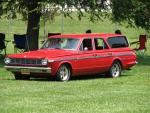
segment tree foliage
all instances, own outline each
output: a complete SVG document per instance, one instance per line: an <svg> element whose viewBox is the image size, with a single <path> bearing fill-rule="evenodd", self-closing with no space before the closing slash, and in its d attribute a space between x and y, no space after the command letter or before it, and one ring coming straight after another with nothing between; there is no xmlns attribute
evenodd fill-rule
<svg viewBox="0 0 150 113"><path fill-rule="evenodd" d="M59 6L59 11L61 11L60 7L62 7L64 13L65 12L66 17L67 16L71 16L69 15L70 11L70 8L74 7L79 11L78 16L80 20L83 15L82 10L83 10L91 14L91 16L90 20L93 21L99 19L101 19L103 13L106 7L105 2L107 0L1 0L0 7L0 16L5 15L5 17L12 18L16 18L18 14L21 14L24 20L25 18L28 22L27 27L27 33L26 31L27 37L27 42L26 49L29 50L34 50L38 49L38 45L39 29L40 25L39 27L40 18L44 15L45 17L45 9L48 3L53 8L57 6L58 8ZM52 19L55 13L51 12L56 10L48 10L51 18Z"/></svg>
<svg viewBox="0 0 150 113"><path fill-rule="evenodd" d="M0 9L0 16L3 15L8 16L12 18L16 18L17 16L17 14L22 14L24 20L28 18L28 12L30 12L37 10L35 11L40 12L41 16L44 14L42 14L44 10L44 9L47 5L48 4L53 8L57 6L62 7L63 7L64 13L67 15L65 16L69 16L69 13L71 13L71 11L70 9L74 7L75 8L79 11L79 18L80 20L83 15L83 11L89 13L91 17L91 21L92 21L97 18L98 19L100 19L104 13L107 9L108 7L106 3L107 0L1 0ZM29 8L30 4L32 6L34 4L38 4L37 7L33 8L33 10L31 11ZM51 13L53 12L48 12ZM59 10L61 10L60 8ZM51 9L50 11L52 11Z"/></svg>
<svg viewBox="0 0 150 113"><path fill-rule="evenodd" d="M127 21L130 24L128 25L140 27L146 29L146 30L150 30L150 1L148 0L112 0L112 2L113 20L115 20L117 22Z"/></svg>
<svg viewBox="0 0 150 113"><path fill-rule="evenodd" d="M40 18L43 16L48 17L50 17L50 19L53 19L56 13L56 11L60 11L59 12L63 11L64 15L67 16L72 17L70 16L71 10L69 9L74 8L77 10L79 19L80 19L84 16L83 12L87 12L90 16L90 20L94 22L96 20L103 19L104 16L108 17L108 14L109 16L111 9L113 16L113 20L117 22L127 21L131 26L136 25L137 27L141 27L147 29L145 30L150 30L150 4L149 0L110 0L112 4L112 9L109 7L108 0L0 0L0 17L16 18L18 14L21 14L23 18L27 20L28 21L26 35L27 33L28 45L29 50L34 50L38 49L38 45L39 29ZM48 4L50 9L46 10L44 9L46 8ZM46 16L46 14L48 14L51 16ZM56 8L57 6L58 10L54 8Z"/></svg>

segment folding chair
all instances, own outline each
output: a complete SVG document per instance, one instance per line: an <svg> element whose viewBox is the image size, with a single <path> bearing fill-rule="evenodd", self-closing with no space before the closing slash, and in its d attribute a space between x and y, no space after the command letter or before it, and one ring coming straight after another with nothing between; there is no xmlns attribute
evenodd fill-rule
<svg viewBox="0 0 150 113"><path fill-rule="evenodd" d="M4 54L6 55L6 48L9 41L7 40L5 40L5 34L4 33L0 33L0 52L1 54L4 50Z"/></svg>
<svg viewBox="0 0 150 113"><path fill-rule="evenodd" d="M14 42L13 40L14 46L14 53L20 52L20 53L25 51L26 47L26 34L21 35L15 34L14 35Z"/></svg>
<svg viewBox="0 0 150 113"><path fill-rule="evenodd" d="M139 38L139 40L134 42L129 43L132 45L135 44L136 46L134 49L138 55L142 56L143 57L147 49L146 47L147 37L146 35L140 35Z"/></svg>

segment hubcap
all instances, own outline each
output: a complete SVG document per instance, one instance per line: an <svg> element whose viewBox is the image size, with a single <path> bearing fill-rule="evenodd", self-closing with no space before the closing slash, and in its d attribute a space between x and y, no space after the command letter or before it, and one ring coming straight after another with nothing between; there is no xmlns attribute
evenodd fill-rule
<svg viewBox="0 0 150 113"><path fill-rule="evenodd" d="M112 76L114 77L118 77L120 73L120 68L118 64L114 64L112 68Z"/></svg>
<svg viewBox="0 0 150 113"><path fill-rule="evenodd" d="M63 80L64 81L68 79L70 72L67 68L68 67L63 66L60 71L60 76L62 81Z"/></svg>

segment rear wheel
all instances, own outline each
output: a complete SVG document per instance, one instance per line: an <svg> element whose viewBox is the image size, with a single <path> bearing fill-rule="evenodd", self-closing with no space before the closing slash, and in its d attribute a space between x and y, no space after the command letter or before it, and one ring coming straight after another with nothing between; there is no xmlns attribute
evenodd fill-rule
<svg viewBox="0 0 150 113"><path fill-rule="evenodd" d="M122 67L121 69L121 64L117 61L115 61L112 65L108 73L110 77L115 78L120 76L121 75Z"/></svg>
<svg viewBox="0 0 150 113"><path fill-rule="evenodd" d="M56 77L57 80L64 82L69 80L71 75L71 70L69 66L64 64L62 65L61 65L57 72Z"/></svg>

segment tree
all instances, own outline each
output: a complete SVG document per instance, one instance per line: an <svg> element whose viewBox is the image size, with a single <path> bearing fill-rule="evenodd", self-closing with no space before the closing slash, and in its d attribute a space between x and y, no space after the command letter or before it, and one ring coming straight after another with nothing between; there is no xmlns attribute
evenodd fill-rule
<svg viewBox="0 0 150 113"><path fill-rule="evenodd" d="M68 17L70 12L69 8L75 7L78 11L79 11L78 16L80 20L83 15L81 8L82 9L91 14L91 21L93 21L97 19L101 19L102 18L102 14L104 14L104 10L106 9L106 4L104 3L108 0L0 0L1 1L0 6L0 16L5 15L8 17L15 18L17 17L17 14L21 14L25 20L26 18L28 22L27 27L27 33L26 31L27 37L27 43L26 50L34 50L38 49L38 45L39 29L40 18L41 18L43 10L47 4L53 4L53 6L59 6L64 7L65 13ZM65 7L66 6L68 7Z"/></svg>
<svg viewBox="0 0 150 113"><path fill-rule="evenodd" d="M39 31L39 24L40 20L41 12L37 10L40 6L41 5L37 3L39 2L32 0L27 0L28 4L27 2L28 13L28 17L27 32L27 40L28 38L27 42L28 40L27 47L27 51L28 49L30 50L34 50L38 49L38 45Z"/></svg>
<svg viewBox="0 0 150 113"><path fill-rule="evenodd" d="M27 37L27 41L26 50L34 50L38 49L38 45L39 29L39 25L41 12L37 9L40 9L41 8L41 4L39 4L38 0L9 0L7 1L2 1L0 5L1 11L0 9L0 14L1 16L4 15L9 18L17 18L17 14L22 14L23 19L27 19L28 22L27 27L27 33L26 31Z"/></svg>
<svg viewBox="0 0 150 113"><path fill-rule="evenodd" d="M128 25L144 28L146 30L150 30L150 4L149 0L111 0L112 2L112 8L113 20L117 22L122 22L126 21L130 24Z"/></svg>
<svg viewBox="0 0 150 113"><path fill-rule="evenodd" d="M52 4L52 6L59 6L64 8L65 14L66 16L70 16L70 8L75 7L78 11L78 16L80 20L84 14L82 10L84 9L84 12L86 12L90 14L90 20L93 21L101 19L105 16L108 17L109 14L111 9L109 7L110 4L106 4L108 3L106 2L110 0L8 0L0 0L0 16L4 15L7 17L16 18L17 14L21 14L24 19L27 19L28 22L27 27L27 33L26 31L28 41L27 46L27 50L34 50L38 49L38 43L39 31L40 25L39 27L40 19L41 17L43 12L43 8L45 8L47 4ZM123 0L125 1L119 0L111 0L112 6L113 21L120 22L126 21L132 26L134 25L138 27L141 27L147 30L150 30L150 4L149 0Z"/></svg>

